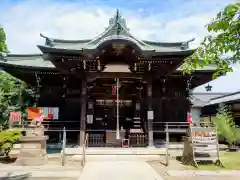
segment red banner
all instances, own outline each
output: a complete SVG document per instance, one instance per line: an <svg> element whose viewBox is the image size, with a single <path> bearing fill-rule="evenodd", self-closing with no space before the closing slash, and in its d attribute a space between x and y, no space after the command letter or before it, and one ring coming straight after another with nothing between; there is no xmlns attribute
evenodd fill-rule
<svg viewBox="0 0 240 180"><path fill-rule="evenodd" d="M12 121L21 121L21 112L20 111L18 112L10 112L10 115L9 120Z"/></svg>
<svg viewBox="0 0 240 180"><path fill-rule="evenodd" d="M43 116L44 119L50 120L54 119L58 119L59 109L58 107L29 107L28 110L28 119L32 120L33 119L38 118L42 116Z"/></svg>

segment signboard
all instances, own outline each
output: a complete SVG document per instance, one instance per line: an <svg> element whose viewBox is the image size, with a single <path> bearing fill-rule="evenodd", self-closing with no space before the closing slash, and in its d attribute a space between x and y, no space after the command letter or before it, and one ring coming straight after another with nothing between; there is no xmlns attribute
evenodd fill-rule
<svg viewBox="0 0 240 180"><path fill-rule="evenodd" d="M17 112L10 112L9 120L12 121L21 121L21 112L19 111Z"/></svg>
<svg viewBox="0 0 240 180"><path fill-rule="evenodd" d="M148 110L147 115L148 120L153 120L154 119L154 115L153 111L149 111Z"/></svg>
<svg viewBox="0 0 240 180"><path fill-rule="evenodd" d="M27 109L28 119L30 119L30 120L43 116L44 118L45 119L51 120L54 119L58 119L59 113L59 108L57 107L30 107Z"/></svg>
<svg viewBox="0 0 240 180"><path fill-rule="evenodd" d="M140 103L136 103L136 110L139 111L140 109Z"/></svg>
<svg viewBox="0 0 240 180"><path fill-rule="evenodd" d="M93 103L92 102L88 102L88 109L91 110L93 109Z"/></svg>
<svg viewBox="0 0 240 180"><path fill-rule="evenodd" d="M93 122L93 115L87 115L87 122L88 124L92 124Z"/></svg>
<svg viewBox="0 0 240 180"><path fill-rule="evenodd" d="M96 117L96 121L102 121L102 118L100 117Z"/></svg>

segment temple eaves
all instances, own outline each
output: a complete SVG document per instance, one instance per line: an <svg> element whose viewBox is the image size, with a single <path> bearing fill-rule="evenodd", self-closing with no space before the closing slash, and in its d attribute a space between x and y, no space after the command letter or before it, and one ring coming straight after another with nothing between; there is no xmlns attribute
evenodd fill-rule
<svg viewBox="0 0 240 180"><path fill-rule="evenodd" d="M51 63L53 62L44 59L44 55L42 54L12 54L0 53L0 66L3 67L12 67L31 68L43 68L56 70L55 66ZM216 66L212 65L208 65L208 66L201 68L195 70L195 71L200 72L211 72L216 70ZM181 72L181 69L179 68L176 69L177 72Z"/></svg>

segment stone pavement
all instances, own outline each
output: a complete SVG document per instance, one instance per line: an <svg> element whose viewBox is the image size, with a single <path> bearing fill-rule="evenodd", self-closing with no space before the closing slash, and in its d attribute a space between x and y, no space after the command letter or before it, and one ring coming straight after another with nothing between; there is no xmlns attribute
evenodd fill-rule
<svg viewBox="0 0 240 180"><path fill-rule="evenodd" d="M240 171L211 171L189 170L185 170L184 167L180 166L179 163L174 163L174 161L170 159L170 166L166 167L162 165L160 165L159 161L146 162L145 158L133 157L127 160L125 158L117 156L106 157L101 155L101 159L92 160L88 161L83 171L81 167L79 161L74 161L70 163L63 167L59 165L59 162L55 163L54 161L46 165L42 166L27 166L18 166L7 164L0 164L0 179L7 176L7 173L14 173L11 175L20 175L28 173L31 173L31 178L28 180L50 180L54 179L63 180L127 180L207 180L228 180L240 180Z"/></svg>
<svg viewBox="0 0 240 180"><path fill-rule="evenodd" d="M80 175L79 180L164 180L149 164L143 161L108 161L96 162L92 161L87 163L82 174Z"/></svg>
<svg viewBox="0 0 240 180"><path fill-rule="evenodd" d="M0 179L7 176L9 174L7 173L12 173L11 176L27 174L28 173L30 173L31 177L31 178L36 179L57 179L55 178L62 179L66 179L70 180L72 179L77 180L80 175L82 171L81 166L69 167L67 166L63 167L59 165L54 165L34 166L20 166L8 165L0 164Z"/></svg>

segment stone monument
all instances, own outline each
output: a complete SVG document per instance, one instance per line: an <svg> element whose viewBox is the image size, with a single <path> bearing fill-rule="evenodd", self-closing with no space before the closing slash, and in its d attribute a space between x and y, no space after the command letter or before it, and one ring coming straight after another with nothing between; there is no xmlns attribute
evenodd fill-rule
<svg viewBox="0 0 240 180"><path fill-rule="evenodd" d="M47 161L46 142L48 138L47 136L44 136L44 127L41 122L41 121L37 119L33 119L31 123L27 128L26 131L26 135L21 138L20 141L21 146L19 155L16 161L16 165L27 166L33 166L44 165Z"/></svg>

